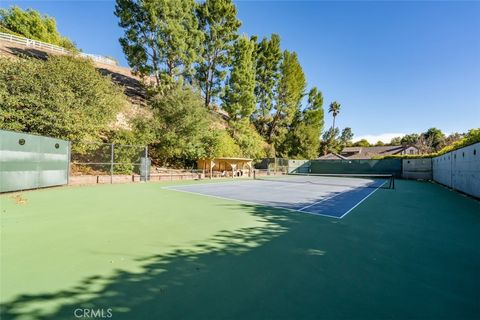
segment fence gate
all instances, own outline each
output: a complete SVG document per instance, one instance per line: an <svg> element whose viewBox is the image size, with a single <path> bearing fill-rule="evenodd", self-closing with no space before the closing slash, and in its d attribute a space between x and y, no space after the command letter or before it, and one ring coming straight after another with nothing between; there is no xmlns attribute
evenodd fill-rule
<svg viewBox="0 0 480 320"><path fill-rule="evenodd" d="M69 168L69 142L63 140L17 132L0 130L0 192L7 192L68 184Z"/></svg>

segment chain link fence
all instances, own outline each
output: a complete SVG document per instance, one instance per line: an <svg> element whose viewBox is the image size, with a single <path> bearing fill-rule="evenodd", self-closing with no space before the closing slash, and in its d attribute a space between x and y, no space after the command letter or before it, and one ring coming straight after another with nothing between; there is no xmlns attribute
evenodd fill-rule
<svg viewBox="0 0 480 320"><path fill-rule="evenodd" d="M76 143L72 144L70 174L71 172L71 184L94 183L104 183L146 181L149 179L150 167L151 165L148 156L148 147L140 145L126 145L110 143Z"/></svg>
<svg viewBox="0 0 480 320"><path fill-rule="evenodd" d="M265 158L257 160L254 165L254 168L259 170L262 172L266 172L274 174L284 174L288 172L289 160L285 158L278 158L274 157L276 158Z"/></svg>

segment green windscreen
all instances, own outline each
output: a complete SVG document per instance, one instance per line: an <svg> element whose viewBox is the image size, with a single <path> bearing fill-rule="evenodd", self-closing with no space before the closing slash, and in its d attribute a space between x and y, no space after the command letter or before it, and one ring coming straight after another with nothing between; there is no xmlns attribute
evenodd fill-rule
<svg viewBox="0 0 480 320"><path fill-rule="evenodd" d="M307 169L309 173L328 174L391 174L397 177L401 177L402 171L402 159L382 159L380 160L312 160L307 164L308 168L303 168L303 172Z"/></svg>
<svg viewBox="0 0 480 320"><path fill-rule="evenodd" d="M6 192L60 185L68 184L69 156L69 142L48 137L33 135L24 133L0 130L0 192Z"/></svg>

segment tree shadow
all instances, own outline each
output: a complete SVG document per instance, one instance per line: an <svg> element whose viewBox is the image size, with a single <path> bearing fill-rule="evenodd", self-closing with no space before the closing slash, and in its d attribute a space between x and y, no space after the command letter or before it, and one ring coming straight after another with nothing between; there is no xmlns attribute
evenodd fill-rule
<svg viewBox="0 0 480 320"><path fill-rule="evenodd" d="M145 87L140 80L133 77L110 70L106 68L97 68L97 69L102 75L106 76L110 76L113 82L123 87L124 89L124 93L130 98L138 104L142 104L145 103L146 97L146 92Z"/></svg>
<svg viewBox="0 0 480 320"><path fill-rule="evenodd" d="M148 256L137 260L142 270L136 272L117 270L110 276L92 276L83 280L78 286L57 292L34 295L22 295L0 306L2 319L74 319L75 309L112 310L113 319L417 319L476 319L478 314L478 285L471 281L477 273L477 249L470 240L479 238L475 228L461 228L452 236L461 239L465 232L464 246L441 246L444 237L434 238L445 231L452 237L451 229L447 224L430 230L420 227L412 233L412 226L420 225L423 217L415 213L405 214L405 207L382 207L387 199L404 203L405 199L392 193L383 193L382 197L373 197L370 206L363 206L353 215L341 220L330 219L264 206L233 203L219 205L225 210L242 208L242 214L251 215L263 223L255 227L246 227L231 231L222 231L203 243L199 243L190 249L179 249L167 254ZM462 256L458 255L458 249L464 250Z"/></svg>
<svg viewBox="0 0 480 320"><path fill-rule="evenodd" d="M6 47L6 48L10 54L15 55L21 57L28 57L43 60L47 60L49 56L49 54L45 51L40 50L32 48Z"/></svg>
<svg viewBox="0 0 480 320"><path fill-rule="evenodd" d="M268 278L268 274L279 266L273 261L264 260L265 266L257 264L262 255L252 253L277 238L285 236L296 222L290 212L262 206L243 205L246 214L254 214L267 223L262 226L242 228L234 231L222 231L205 243L200 243L190 250L179 249L169 254L149 256L136 260L143 265L143 271L139 273L118 270L110 277L93 276L84 280L76 287L51 294L29 295L22 295L11 301L0 306L2 319L15 319L22 316L31 319L74 319L74 310L79 308L104 309L112 308L113 319L184 318L222 318L229 317L235 305L242 306L236 312L247 306L244 301L248 296L248 292L256 289L248 287L252 280L258 278L254 283L259 286L264 286L262 278ZM44 305L57 305L50 310L45 312ZM274 252L279 251L278 245Z"/></svg>

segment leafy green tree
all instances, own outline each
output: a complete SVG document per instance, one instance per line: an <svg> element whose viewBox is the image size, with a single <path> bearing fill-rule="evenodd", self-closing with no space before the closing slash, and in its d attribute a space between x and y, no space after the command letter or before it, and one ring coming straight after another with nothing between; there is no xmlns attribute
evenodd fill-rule
<svg viewBox="0 0 480 320"><path fill-rule="evenodd" d="M341 151L342 150L342 146L340 142L339 135L339 129L337 128L330 127L329 129L324 132L322 136L322 140L320 148L320 154L324 155L330 152L337 153Z"/></svg>
<svg viewBox="0 0 480 320"><path fill-rule="evenodd" d="M353 146L358 147L370 147L371 145L366 139L362 139L358 141L353 144Z"/></svg>
<svg viewBox="0 0 480 320"><path fill-rule="evenodd" d="M206 154L205 143L205 137L210 130L209 125L210 115L204 107L201 96L191 88L180 83L172 85L168 90L161 90L148 101L153 114L150 125L154 138L151 149L153 157L158 160L160 164L169 164L183 162L185 163L190 162Z"/></svg>
<svg viewBox="0 0 480 320"><path fill-rule="evenodd" d="M341 106L338 102L335 101L330 104L328 112L331 113L332 113L333 119L333 124L332 126L335 130L335 122L336 118L340 112Z"/></svg>
<svg viewBox="0 0 480 320"><path fill-rule="evenodd" d="M427 145L434 151L438 151L439 150L445 145L445 135L440 129L434 128L430 128L425 132L420 135L427 141Z"/></svg>
<svg viewBox="0 0 480 320"><path fill-rule="evenodd" d="M306 82L305 75L300 64L296 53L294 52L284 51L280 68L280 78L278 82L276 95L277 93L275 109L273 113L272 119L269 124L269 131L267 137L267 141L276 145L281 145L301 105L301 101L306 87Z"/></svg>
<svg viewBox="0 0 480 320"><path fill-rule="evenodd" d="M195 13L195 0L116 0L115 14L119 19L119 26L125 29L124 37L120 38L120 43L127 58L130 66L133 70L143 76L155 76L157 86L163 81L167 82L182 77L189 79L192 74L192 65L197 59L198 54L201 50L200 43L203 37L202 33L198 28L198 23Z"/></svg>
<svg viewBox="0 0 480 320"><path fill-rule="evenodd" d="M231 72L225 88L225 93L222 106L225 111L227 111L230 117L230 122L234 122L246 119L248 120L255 109L255 97L254 93L255 85L255 69L253 57L254 44L247 36L241 36L236 42L233 49L232 58L233 59Z"/></svg>
<svg viewBox="0 0 480 320"><path fill-rule="evenodd" d="M236 18L237 12L235 5L229 0L207 0L198 6L197 13L200 29L204 35L202 43L203 49L196 70L195 77L204 95L204 103L206 107L210 106L211 102L220 94L222 83L226 75L225 69L230 65L230 60L229 52L238 36L237 31L242 23Z"/></svg>
<svg viewBox="0 0 480 320"><path fill-rule="evenodd" d="M309 91L308 98L308 106L302 111L298 111L296 116L292 124L292 128L288 133L286 139L279 149L280 152L289 157L296 158L313 159L318 156L320 145L320 136L323 129L324 123L323 96L321 92L315 87Z"/></svg>
<svg viewBox="0 0 480 320"><path fill-rule="evenodd" d="M345 146L350 145L354 135L351 128L349 127L347 127L343 129L340 136L340 141L343 146Z"/></svg>
<svg viewBox="0 0 480 320"><path fill-rule="evenodd" d="M232 136L240 148L243 156L255 159L258 159L266 157L266 151L268 150L268 146L261 136L258 133L253 125L249 121L249 119L241 119L241 120L230 123L229 129Z"/></svg>
<svg viewBox="0 0 480 320"><path fill-rule="evenodd" d="M209 130L207 135L203 138L203 143L205 147L205 157L242 157L243 155L242 151L236 142L226 130L220 129L216 129L214 130Z"/></svg>
<svg viewBox="0 0 480 320"><path fill-rule="evenodd" d="M393 138L392 138L389 144L390 145L394 146L398 145L402 145L401 144L402 137L395 137Z"/></svg>
<svg viewBox="0 0 480 320"><path fill-rule="evenodd" d="M0 9L0 26L17 34L28 38L60 46L68 50L75 51L79 50L75 46L73 42L66 37L61 36L57 29L56 23L55 19L50 17L47 15L41 15L38 11L31 9L23 10L16 6L14 6L8 9Z"/></svg>
<svg viewBox="0 0 480 320"><path fill-rule="evenodd" d="M256 45L256 77L255 94L257 101L257 108L255 113L253 116L257 129L262 136L266 135L268 131L268 124L271 120L271 114L274 103L275 95L275 88L279 78L280 63L282 58L282 52L280 48L280 37L276 34L272 34L270 39L264 38Z"/></svg>
<svg viewBox="0 0 480 320"><path fill-rule="evenodd" d="M416 145L418 142L420 136L418 134L414 133L410 134L408 134L402 137L400 141L400 144L404 146L411 145Z"/></svg>
<svg viewBox="0 0 480 320"><path fill-rule="evenodd" d="M382 141L380 140L376 142L374 146L385 146L385 143Z"/></svg>
<svg viewBox="0 0 480 320"><path fill-rule="evenodd" d="M99 141L102 135L115 120L116 115L128 103L120 88L114 85L109 79L102 76L95 68L90 60L76 58L68 56L52 56L46 61L31 59L12 59L0 58L0 128L49 136L74 141Z"/></svg>

